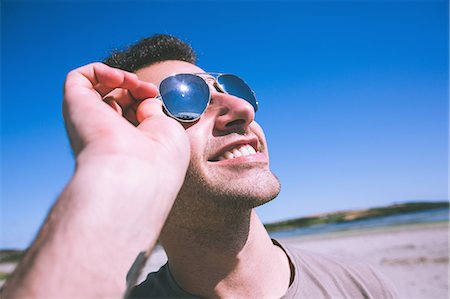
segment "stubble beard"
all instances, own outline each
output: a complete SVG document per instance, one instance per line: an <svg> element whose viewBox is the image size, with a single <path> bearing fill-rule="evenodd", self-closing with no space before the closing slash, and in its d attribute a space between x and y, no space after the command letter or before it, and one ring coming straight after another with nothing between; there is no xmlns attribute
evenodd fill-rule
<svg viewBox="0 0 450 299"><path fill-rule="evenodd" d="M276 176L269 170L267 166L244 171L245 175L238 179L225 176L214 173L206 173L197 167L191 162L186 175L184 183L173 206L162 233L161 241L165 247L172 244L172 248L177 248L177 243L192 244L205 248L226 248L238 252L246 241L248 236L250 221L250 216L252 209L274 199L280 193L280 184Z"/></svg>
<svg viewBox="0 0 450 299"><path fill-rule="evenodd" d="M191 161L186 174L185 181L179 193L177 201L186 201L190 204L205 208L209 208L222 210L247 211L264 204L272 200L279 194L281 187L278 178L271 172L267 166L259 166L248 169L247 165L241 169L237 168L235 173L223 173L211 171L206 171L200 168L196 164Z"/></svg>

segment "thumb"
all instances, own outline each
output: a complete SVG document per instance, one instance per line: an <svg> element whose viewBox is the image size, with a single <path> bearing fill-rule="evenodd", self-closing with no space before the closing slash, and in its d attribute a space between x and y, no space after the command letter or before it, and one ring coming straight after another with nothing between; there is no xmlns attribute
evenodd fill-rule
<svg viewBox="0 0 450 299"><path fill-rule="evenodd" d="M137 128L146 135L156 140L161 140L165 139L169 136L178 136L177 131L181 131L183 135L185 135L183 127L175 120L164 113L162 103L161 101L154 98L150 98L143 101L139 104L136 110L136 117L139 124Z"/></svg>
<svg viewBox="0 0 450 299"><path fill-rule="evenodd" d="M146 119L151 118L157 116L165 116L164 112L163 111L162 102L159 100L155 98L148 98L141 102L138 106L136 110L136 117L139 123L143 123Z"/></svg>
<svg viewBox="0 0 450 299"><path fill-rule="evenodd" d="M136 116L139 123L137 127L143 134L164 147L161 149L166 153L173 153L173 161L177 161L177 167L182 167L183 171L180 172L184 174L189 163L190 151L190 145L188 137L183 126L176 120L166 115L163 111L162 102L153 98L144 100L136 109Z"/></svg>

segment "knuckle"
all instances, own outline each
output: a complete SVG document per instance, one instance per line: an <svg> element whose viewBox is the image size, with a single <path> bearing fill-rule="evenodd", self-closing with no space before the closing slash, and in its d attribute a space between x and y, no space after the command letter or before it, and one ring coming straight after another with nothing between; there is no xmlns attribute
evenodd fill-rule
<svg viewBox="0 0 450 299"><path fill-rule="evenodd" d="M89 64L88 65L88 66L96 68L94 67L107 67L106 65L101 62L94 62Z"/></svg>
<svg viewBox="0 0 450 299"><path fill-rule="evenodd" d="M65 83L66 85L67 83L67 82L78 73L78 69L74 69L74 70L69 71L66 76Z"/></svg>

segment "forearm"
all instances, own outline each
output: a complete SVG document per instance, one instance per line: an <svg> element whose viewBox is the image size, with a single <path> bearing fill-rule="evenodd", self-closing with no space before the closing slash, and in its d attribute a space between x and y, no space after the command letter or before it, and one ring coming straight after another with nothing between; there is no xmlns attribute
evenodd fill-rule
<svg viewBox="0 0 450 299"><path fill-rule="evenodd" d="M120 297L125 290L125 275L138 253L154 245L171 207L179 187L177 182L162 185L161 173L157 173L158 177L141 168L146 166L118 164L101 167L91 164L86 167L79 167L74 176L52 209L38 236L10 280L6 283L2 295L6 298L21 297L62 296L67 295L103 297Z"/></svg>

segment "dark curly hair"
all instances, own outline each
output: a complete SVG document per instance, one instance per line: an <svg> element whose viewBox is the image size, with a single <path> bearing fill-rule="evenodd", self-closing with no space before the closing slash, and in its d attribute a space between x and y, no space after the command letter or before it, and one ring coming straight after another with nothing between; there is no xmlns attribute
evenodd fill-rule
<svg viewBox="0 0 450 299"><path fill-rule="evenodd" d="M103 62L109 66L132 72L155 63L167 60L180 60L195 64L196 60L196 56L194 50L187 44L176 37L170 35L158 34L147 38L142 39L136 43L127 47L123 50L114 50Z"/></svg>

